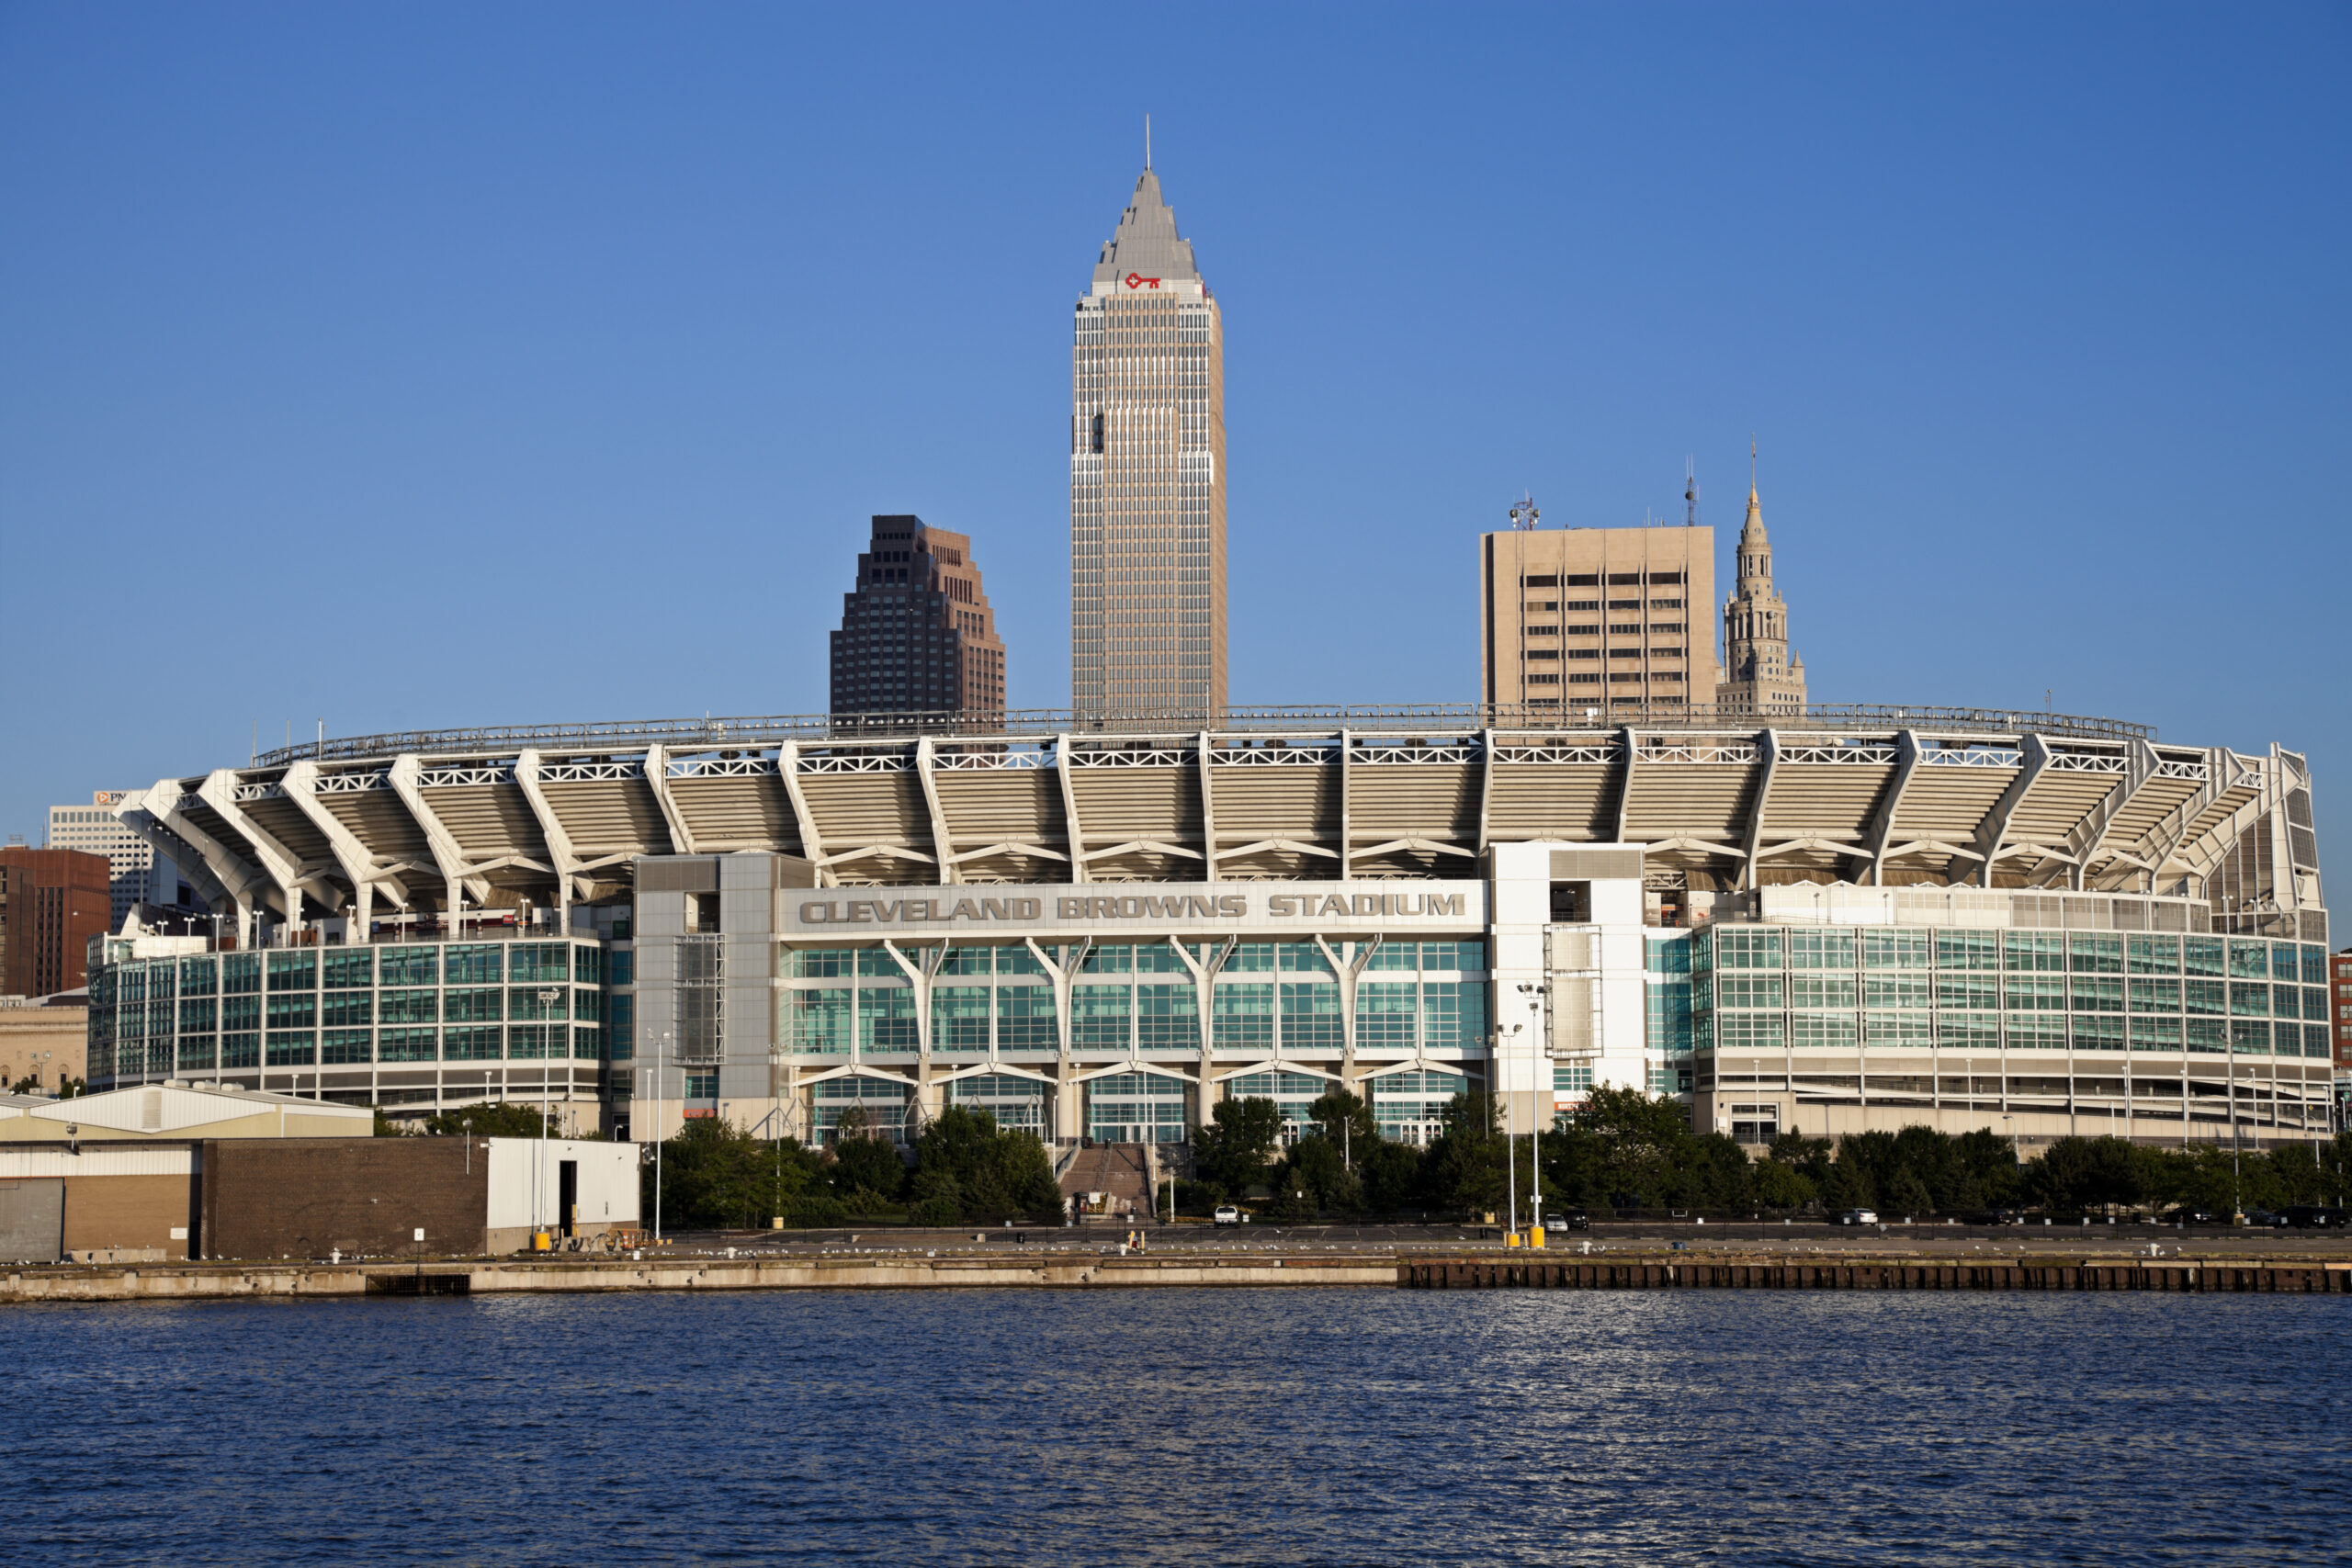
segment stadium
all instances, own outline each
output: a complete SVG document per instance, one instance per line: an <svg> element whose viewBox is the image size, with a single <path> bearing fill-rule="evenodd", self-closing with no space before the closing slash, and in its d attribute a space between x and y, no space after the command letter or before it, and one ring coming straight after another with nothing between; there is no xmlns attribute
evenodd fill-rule
<svg viewBox="0 0 2352 1568"><path fill-rule="evenodd" d="M576 1124L643 1138L704 1115L821 1141L847 1116L904 1138L948 1104L978 1103L1056 1142L1174 1143L1224 1096L1273 1098L1295 1134L1310 1101L1334 1085L1362 1093L1391 1136L1424 1140L1458 1090L1496 1091L1523 1131L1605 1083L1684 1097L1696 1126L1754 1142L1923 1123L2041 1142L2072 1133L2254 1146L2325 1136L2330 1123L2324 915L2304 759L2169 743L2130 723L2025 711L1821 705L1788 716L1464 706L1235 708L1206 726L1181 715L763 717L419 732L321 740L129 794L117 813L189 873L206 908L108 938L92 983L92 1087L182 1079L288 1090L416 1115L492 1100L548 1100Z"/></svg>

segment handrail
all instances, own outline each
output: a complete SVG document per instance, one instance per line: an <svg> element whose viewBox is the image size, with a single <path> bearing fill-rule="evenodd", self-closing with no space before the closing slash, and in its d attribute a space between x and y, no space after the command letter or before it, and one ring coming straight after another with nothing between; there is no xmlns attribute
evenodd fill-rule
<svg viewBox="0 0 2352 1568"><path fill-rule="evenodd" d="M1059 709L734 716L425 729L328 739L270 750L254 758L251 767L281 767L301 760L348 761L416 753L451 757L530 748L562 753L624 751L652 744L673 750L757 750L780 743L930 737L1046 739L1057 735L1191 735L1203 730L1276 733L1299 729L1462 732L1484 730L1611 733L1623 728L1813 731L1949 729L2110 741L2156 739L2155 727L2096 716L2019 709L1881 704L1810 705L1803 713L1761 713L1710 705L1566 708L1524 704L1239 705L1213 713L1174 709L1098 714Z"/></svg>

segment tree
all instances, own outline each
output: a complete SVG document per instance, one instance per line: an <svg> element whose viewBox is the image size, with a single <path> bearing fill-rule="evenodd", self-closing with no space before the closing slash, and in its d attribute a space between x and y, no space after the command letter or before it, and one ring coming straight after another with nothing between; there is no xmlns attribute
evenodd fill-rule
<svg viewBox="0 0 2352 1568"><path fill-rule="evenodd" d="M1044 1144L1031 1132L1001 1129L988 1111L953 1106L924 1128L917 1143L917 1166L910 1185L913 1218L929 1224L996 1220L1057 1210L1059 1194Z"/></svg>
<svg viewBox="0 0 2352 1568"><path fill-rule="evenodd" d="M828 1224L842 1218L841 1204L825 1190L818 1157L794 1139L771 1140L716 1118L691 1120L661 1147L662 1201L665 1224L688 1228L759 1228L773 1215L793 1225ZM642 1172L644 1213L653 1213L654 1167L649 1161Z"/></svg>
<svg viewBox="0 0 2352 1568"><path fill-rule="evenodd" d="M1381 1137L1367 1149L1358 1149L1355 1159L1355 1170L1365 1206L1374 1212L1385 1213L1421 1206L1426 1201L1424 1187L1424 1151L1415 1146Z"/></svg>
<svg viewBox="0 0 2352 1568"><path fill-rule="evenodd" d="M1315 1212L1359 1213L1363 1207L1362 1189L1356 1177L1343 1162L1341 1148L1328 1136L1303 1136L1294 1144L1274 1182L1279 1196L1288 1196L1295 1202L1302 1201Z"/></svg>
<svg viewBox="0 0 2352 1568"><path fill-rule="evenodd" d="M1222 1100L1213 1108L1210 1124L1193 1127L1196 1168L1203 1179L1228 1199L1240 1199L1250 1188L1265 1184L1279 1142L1282 1118L1273 1101L1263 1098Z"/></svg>
<svg viewBox="0 0 2352 1568"><path fill-rule="evenodd" d="M829 1177L834 1195L852 1210L867 1213L895 1203L907 1183L907 1169L895 1144L867 1134L863 1109L854 1106L844 1111L837 1127Z"/></svg>
<svg viewBox="0 0 2352 1568"><path fill-rule="evenodd" d="M549 1119L545 1122L537 1107L514 1102L500 1102L456 1108L434 1114L425 1120L424 1130L430 1135L457 1136L469 1133L475 1137L541 1137L544 1125L548 1135L560 1135Z"/></svg>
<svg viewBox="0 0 2352 1568"><path fill-rule="evenodd" d="M1309 1115L1349 1163L1367 1152L1381 1140L1371 1108L1358 1096L1345 1089L1334 1088L1315 1100L1309 1108Z"/></svg>
<svg viewBox="0 0 2352 1568"><path fill-rule="evenodd" d="M1441 1206L1470 1213L1494 1212L1503 1208L1507 1190L1506 1142L1500 1132L1496 1101L1484 1094L1462 1093L1452 1098L1442 1119L1440 1134L1431 1143L1422 1161L1427 1191Z"/></svg>

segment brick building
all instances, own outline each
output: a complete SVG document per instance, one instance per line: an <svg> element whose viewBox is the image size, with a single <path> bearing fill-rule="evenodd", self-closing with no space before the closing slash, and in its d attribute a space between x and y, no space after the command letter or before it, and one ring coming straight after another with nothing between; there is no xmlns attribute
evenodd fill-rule
<svg viewBox="0 0 2352 1568"><path fill-rule="evenodd" d="M39 997L76 989L86 984L86 951L89 941L109 931L111 867L106 856L72 850L36 850L14 846L0 850L0 995Z"/></svg>

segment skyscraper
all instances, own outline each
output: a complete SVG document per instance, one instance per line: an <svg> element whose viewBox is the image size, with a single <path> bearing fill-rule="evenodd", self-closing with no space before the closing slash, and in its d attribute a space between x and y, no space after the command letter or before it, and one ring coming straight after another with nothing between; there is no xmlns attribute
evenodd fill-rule
<svg viewBox="0 0 2352 1568"><path fill-rule="evenodd" d="M1504 531L1482 536L1481 651L1484 701L1489 705L1596 710L1686 707L1712 701L1718 677L1713 653L1713 529L1692 526Z"/></svg>
<svg viewBox="0 0 2352 1568"><path fill-rule="evenodd" d="M859 556L855 588L845 595L842 626L831 634L831 711L836 716L900 712L959 712L991 720L1001 717L1005 700L1005 654L967 536L927 526L917 515L874 515L870 547Z"/></svg>
<svg viewBox="0 0 2352 1568"><path fill-rule="evenodd" d="M1220 713L1227 704L1226 506L1220 315L1148 164L1075 310L1071 444L1072 705L1081 716L1144 712L1197 716Z"/></svg>
<svg viewBox="0 0 2352 1568"><path fill-rule="evenodd" d="M1759 715L1801 715L1805 711L1806 691L1803 661L1790 648L1786 604L1773 584L1771 547L1761 520L1758 491L1753 483L1737 547L1737 565L1734 592L1724 604L1724 679L1716 693L1717 706L1727 713Z"/></svg>

